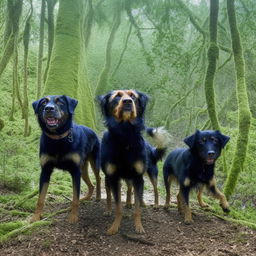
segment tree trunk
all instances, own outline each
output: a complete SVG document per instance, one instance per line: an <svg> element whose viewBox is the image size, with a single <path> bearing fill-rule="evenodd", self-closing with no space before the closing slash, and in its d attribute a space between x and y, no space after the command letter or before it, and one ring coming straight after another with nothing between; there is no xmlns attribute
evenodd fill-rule
<svg viewBox="0 0 256 256"><path fill-rule="evenodd" d="M87 79L87 75L85 59L85 48L83 35L81 29L81 25L83 21L84 10L85 6L83 1L77 0L72 1L68 0L60 0L56 26L54 44L48 73L45 88L44 95L55 95L64 94L74 98L78 99L79 103L77 108L75 117L78 122L86 125L94 129L96 128L95 121L95 113L93 97Z"/></svg>
<svg viewBox="0 0 256 256"><path fill-rule="evenodd" d="M154 67L153 62L151 55L147 52L142 35L140 31L140 29L133 15L132 10L132 6L131 8L132 1L130 0L125 0L125 9L130 22L134 26L136 34L140 43L142 48L143 54L145 58L147 65L150 67L151 71L154 71Z"/></svg>
<svg viewBox="0 0 256 256"><path fill-rule="evenodd" d="M214 82L214 76L215 78L217 60L219 55L219 49L217 45L217 30L218 16L219 4L219 0L211 0L210 3L210 20L209 24L210 40L210 45L208 51L208 66L205 79L205 93L207 105L208 113L211 123L212 128L215 130L220 130L220 127L216 111L215 99Z"/></svg>
<svg viewBox="0 0 256 256"><path fill-rule="evenodd" d="M124 47L120 55L119 61L118 62L115 67L113 72L112 73L110 79L113 79L122 62L125 52L127 48L129 39L132 31L132 26L134 25L130 24L127 35L125 41Z"/></svg>
<svg viewBox="0 0 256 256"><path fill-rule="evenodd" d="M1 75L5 69L14 51L15 38L18 37L19 29L19 22L22 11L23 0L8 0L7 3L7 20L5 28L4 37L4 49L3 54L0 60L0 77Z"/></svg>
<svg viewBox="0 0 256 256"><path fill-rule="evenodd" d="M48 53L47 62L45 70L43 79L44 83L46 82L46 78L48 73L51 56L53 47L54 37L54 8L57 1L58 0L46 0L47 2L47 14L48 34Z"/></svg>
<svg viewBox="0 0 256 256"><path fill-rule="evenodd" d="M44 41L44 32L45 14L46 4L45 0L42 0L41 4L40 23L40 27L39 46L38 54L37 73L37 94L36 98L39 99L41 95L42 83L42 67L43 59Z"/></svg>
<svg viewBox="0 0 256 256"><path fill-rule="evenodd" d="M116 33L118 29L121 22L121 11L119 7L115 15L114 16L113 25L110 34L107 44L106 49L106 54L105 63L102 71L99 77L99 79L96 88L96 95L104 93L107 88L107 86L109 78L109 73L111 66L111 52Z"/></svg>
<svg viewBox="0 0 256 256"><path fill-rule="evenodd" d="M91 33L93 22L94 12L93 7L92 0L88 0L88 9L87 16L84 23L85 37L85 48L87 48L90 40Z"/></svg>
<svg viewBox="0 0 256 256"><path fill-rule="evenodd" d="M27 19L26 22L24 31L23 35L24 55L24 77L23 96L23 103L24 123L24 135L25 137L29 136L30 132L29 129L28 112L29 114L28 99L28 70L27 66L28 62L28 53L30 37L31 25L30 23L33 12L32 0L31 0L30 5L31 3L31 7L30 14Z"/></svg>
<svg viewBox="0 0 256 256"><path fill-rule="evenodd" d="M246 157L247 148L251 119L251 115L249 107L247 91L247 87L245 77L245 66L243 52L240 39L240 35L237 27L236 12L235 14L234 0L227 0L227 9L230 29L231 35L232 47L234 56L234 60L236 73L236 90L238 106L238 122L239 128L234 158L225 185L224 192L228 199L230 197L235 189L237 181L240 171L242 171Z"/></svg>
<svg viewBox="0 0 256 256"><path fill-rule="evenodd" d="M17 41L17 37L16 40L14 42L13 60L13 64L12 85L12 100L11 109L9 117L10 122L16 120L14 119L15 107L15 103L16 95L18 91L18 56Z"/></svg>

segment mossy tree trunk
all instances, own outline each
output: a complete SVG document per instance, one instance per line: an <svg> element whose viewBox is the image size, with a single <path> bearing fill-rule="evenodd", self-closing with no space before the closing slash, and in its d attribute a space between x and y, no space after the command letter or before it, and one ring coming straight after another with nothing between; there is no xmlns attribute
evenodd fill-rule
<svg viewBox="0 0 256 256"><path fill-rule="evenodd" d="M82 32L81 25L83 24L85 3L79 0L69 1L71 0L59 0L59 8L56 25L54 43L50 64L45 86L44 95L55 95L64 94L74 98L78 99L79 103L76 112L76 119L78 123L86 125L94 129L96 128L95 121L95 108L92 93L88 83L85 59L85 51L84 36Z"/></svg>
<svg viewBox="0 0 256 256"><path fill-rule="evenodd" d="M228 199L230 197L235 189L237 181L239 174L243 169L244 163L246 158L248 139L251 119L251 115L249 107L247 91L247 87L245 77L245 66L243 52L240 39L240 35L238 30L235 9L234 0L227 0L227 10L229 22L234 59L236 74L236 90L238 106L238 120L239 128L234 158L225 185L224 192Z"/></svg>
<svg viewBox="0 0 256 256"><path fill-rule="evenodd" d="M14 51L14 47L16 39L17 36L18 38L19 28L19 24L20 18L22 11L23 1L21 0L7 0L7 15L6 19L7 19L5 27L4 38L4 50L1 57L0 62L0 77L1 75L5 69Z"/></svg>
<svg viewBox="0 0 256 256"><path fill-rule="evenodd" d="M4 41L5 39L5 48L3 57L5 58L1 60L0 76L4 69L8 63L12 54L13 56L13 72L12 77L13 75L12 90L12 103L9 118L10 121L14 121L15 101L17 97L19 104L22 111L22 119L24 116L23 105L20 93L19 85L18 70L18 47L19 27L19 23L22 12L23 1L13 0L8 0L7 5L7 14L8 16L7 23L11 23L6 25L5 36ZM2 60L4 60L4 64L2 67ZM7 50L8 53L6 53L6 48Z"/></svg>
<svg viewBox="0 0 256 256"><path fill-rule="evenodd" d="M47 19L48 37L48 51L47 62L45 70L43 79L44 83L45 83L47 75L49 68L53 46L54 38L54 8L57 2L57 0L46 0L47 4Z"/></svg>
<svg viewBox="0 0 256 256"><path fill-rule="evenodd" d="M216 130L220 130L220 127L216 111L215 97L214 84L214 79L216 71L216 66L219 54L219 49L217 43L217 32L218 16L219 4L219 0L210 0L210 13L209 28L210 44L208 50L208 65L205 78L205 93L208 112L208 113L211 123L212 128Z"/></svg>
<svg viewBox="0 0 256 256"><path fill-rule="evenodd" d="M30 133L29 128L29 124L28 115L29 111L28 102L28 54L30 37L31 25L31 20L33 12L33 9L32 0L30 0L31 9L30 10L30 14L27 19L26 22L24 31L23 36L24 56L24 76L23 95L23 103L24 123L24 135L25 137L29 136Z"/></svg>
<svg viewBox="0 0 256 256"><path fill-rule="evenodd" d="M121 21L121 0L118 6L113 19L113 23L109 37L107 43L106 50L106 54L105 63L103 69L100 74L99 79L96 86L96 92L95 90L96 95L101 94L105 92L107 88L109 78L109 74L111 66L111 62L112 60L111 55L113 44L115 37L117 31L120 25Z"/></svg>
<svg viewBox="0 0 256 256"><path fill-rule="evenodd" d="M121 53L118 61L110 77L110 81L111 80L113 79L121 64L123 60L124 55L128 46L128 42L132 31L132 26L134 25L130 24L127 35L125 41L123 49Z"/></svg>
<svg viewBox="0 0 256 256"><path fill-rule="evenodd" d="M42 84L42 69L43 59L44 41L44 32L45 14L46 4L46 0L41 0L41 4L40 19L40 28L39 43L37 68L37 94L36 98L39 99L41 94Z"/></svg>
<svg viewBox="0 0 256 256"><path fill-rule="evenodd" d="M88 0L88 7L87 7L88 9L86 18L83 27L84 25L85 35L85 48L87 48L90 40L92 28L93 24L94 12L92 0Z"/></svg>

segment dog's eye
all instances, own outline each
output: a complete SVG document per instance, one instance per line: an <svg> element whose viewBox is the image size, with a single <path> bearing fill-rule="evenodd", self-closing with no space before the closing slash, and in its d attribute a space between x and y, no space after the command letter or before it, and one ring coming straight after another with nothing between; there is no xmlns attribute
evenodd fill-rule
<svg viewBox="0 0 256 256"><path fill-rule="evenodd" d="M211 140L213 143L217 143L218 141L218 139L214 137L211 137Z"/></svg>
<svg viewBox="0 0 256 256"><path fill-rule="evenodd" d="M138 98L136 96L132 94L132 95L129 96L133 99L131 100L135 100L134 101Z"/></svg>
<svg viewBox="0 0 256 256"><path fill-rule="evenodd" d="M59 105L63 105L64 103L59 99L61 98L56 98L55 101L55 103Z"/></svg>
<svg viewBox="0 0 256 256"><path fill-rule="evenodd" d="M41 104L44 106L48 103L48 99L44 99Z"/></svg>
<svg viewBox="0 0 256 256"><path fill-rule="evenodd" d="M204 136L200 141L200 144L204 144L207 140Z"/></svg>
<svg viewBox="0 0 256 256"><path fill-rule="evenodd" d="M64 103L59 100L56 102L58 105L64 105Z"/></svg>

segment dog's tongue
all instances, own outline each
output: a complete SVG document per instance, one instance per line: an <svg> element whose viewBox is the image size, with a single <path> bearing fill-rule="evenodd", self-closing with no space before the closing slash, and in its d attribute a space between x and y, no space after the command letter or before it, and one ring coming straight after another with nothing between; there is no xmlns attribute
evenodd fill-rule
<svg viewBox="0 0 256 256"><path fill-rule="evenodd" d="M215 160L214 159L210 159L210 158L206 160L206 162L208 165L213 164Z"/></svg>
<svg viewBox="0 0 256 256"><path fill-rule="evenodd" d="M47 124L51 126L57 125L58 121L57 119L53 118L47 118Z"/></svg>

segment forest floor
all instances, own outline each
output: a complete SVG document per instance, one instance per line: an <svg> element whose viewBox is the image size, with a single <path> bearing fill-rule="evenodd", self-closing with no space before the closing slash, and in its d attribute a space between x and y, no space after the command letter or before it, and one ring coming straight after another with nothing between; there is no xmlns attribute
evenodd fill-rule
<svg viewBox="0 0 256 256"><path fill-rule="evenodd" d="M115 235L111 236L106 235L106 231L110 226L113 220L113 215L109 217L104 216L105 204L105 198L100 203L93 200L80 204L79 223L72 225L67 222L67 212L62 213L53 217L53 221L51 225L46 227L42 227L29 234L20 235L0 245L0 255L13 255L24 256L35 255L40 256L63 255L78 255L89 256L98 255L177 255L188 256L193 255L222 256L226 255L231 256L256 255L256 231L224 220L215 216L192 205L194 222L192 225L185 225L181 216L178 212L175 203L168 211L161 207L157 211L150 206L142 209L142 221L146 234L136 234L134 230L133 215L133 209L123 208L123 214L124 214L119 232ZM45 212L52 212L67 208L70 203L47 204ZM149 203L146 196L146 203Z"/></svg>

